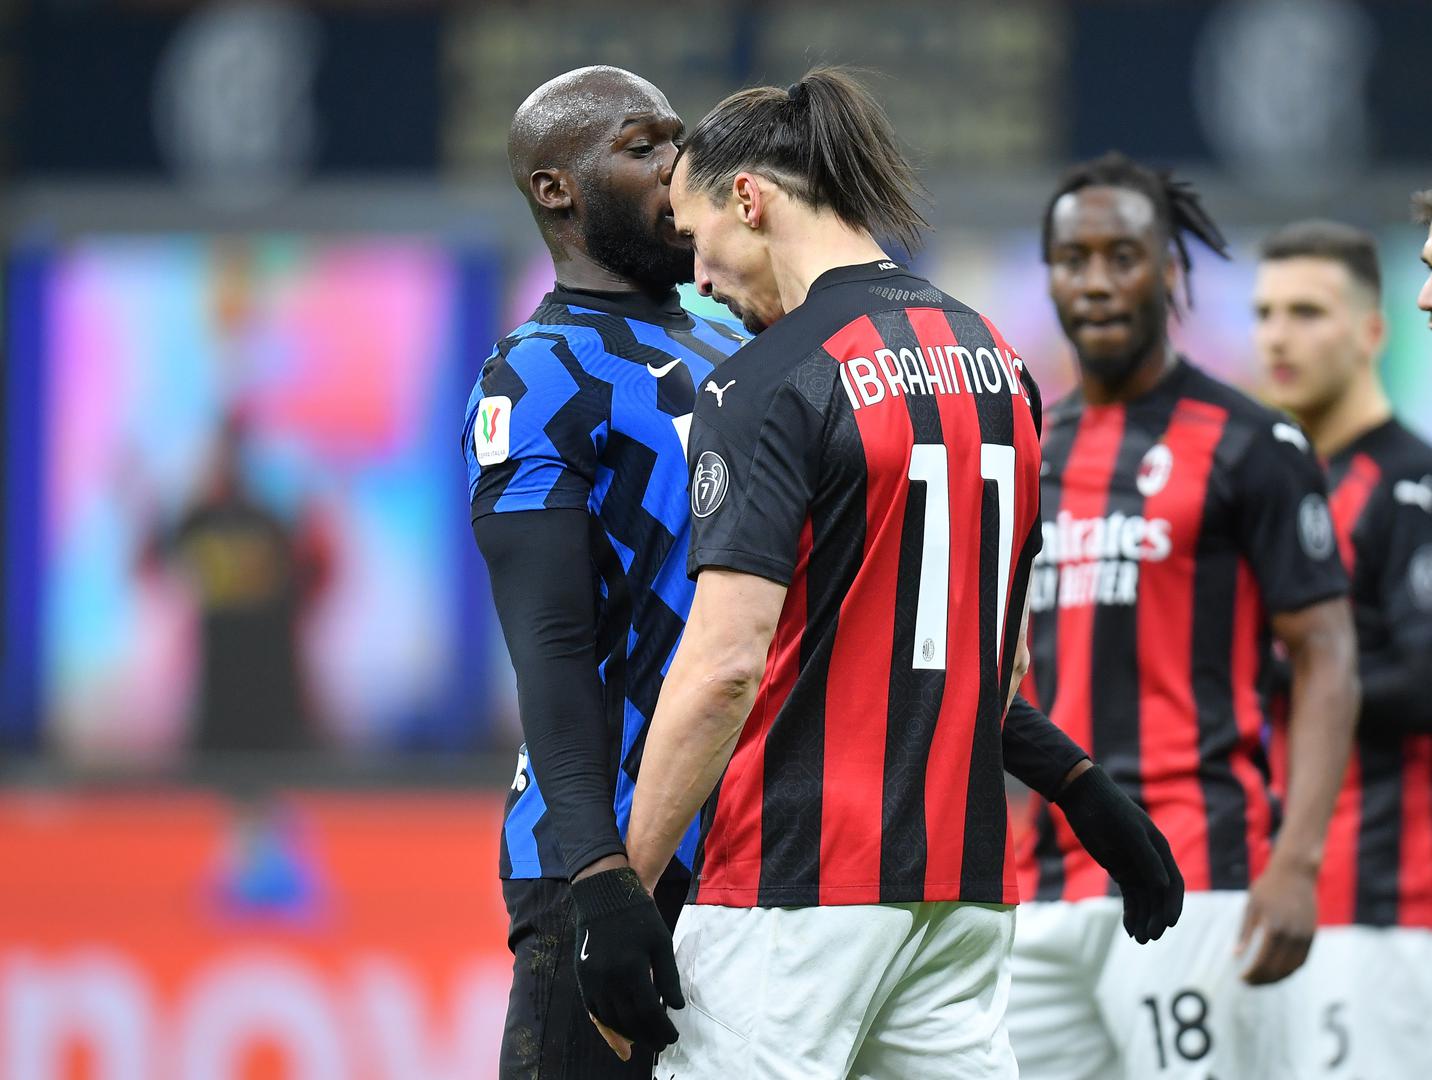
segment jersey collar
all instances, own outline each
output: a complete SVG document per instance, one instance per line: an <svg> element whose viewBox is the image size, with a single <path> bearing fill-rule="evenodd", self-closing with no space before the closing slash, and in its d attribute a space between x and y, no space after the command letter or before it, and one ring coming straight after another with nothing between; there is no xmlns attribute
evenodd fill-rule
<svg viewBox="0 0 1432 1080"><path fill-rule="evenodd" d="M1365 430L1327 459L1327 465L1332 466L1350 460L1359 452L1369 452L1398 428L1399 424L1395 416L1390 417Z"/></svg>
<svg viewBox="0 0 1432 1080"><path fill-rule="evenodd" d="M911 276L908 268L892 259L883 259L867 263L836 267L821 274L810 286L809 293L829 287L855 281L875 280L888 277Z"/></svg>
<svg viewBox="0 0 1432 1080"><path fill-rule="evenodd" d="M654 298L639 291L616 292L580 289L564 286L559 282L545 298L544 302L577 306L674 329L690 329L693 325L692 317L681 305L679 294L673 289L663 297Z"/></svg>

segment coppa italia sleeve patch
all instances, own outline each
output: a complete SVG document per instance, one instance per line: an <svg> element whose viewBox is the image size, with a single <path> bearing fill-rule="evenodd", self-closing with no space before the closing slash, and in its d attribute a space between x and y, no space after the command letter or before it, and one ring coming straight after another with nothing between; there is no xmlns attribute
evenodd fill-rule
<svg viewBox="0 0 1432 1080"><path fill-rule="evenodd" d="M480 399L474 420L473 433L475 455L479 464L485 466L495 465L508 459L510 451L510 431L511 399L505 396L493 396Z"/></svg>

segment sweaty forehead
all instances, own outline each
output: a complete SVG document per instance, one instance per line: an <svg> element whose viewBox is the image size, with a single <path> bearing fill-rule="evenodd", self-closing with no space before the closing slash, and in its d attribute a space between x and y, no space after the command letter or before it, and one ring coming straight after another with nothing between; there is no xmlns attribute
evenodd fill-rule
<svg viewBox="0 0 1432 1080"><path fill-rule="evenodd" d="M1090 186L1065 194L1056 202L1052 217L1052 239L1053 243L1098 240L1108 242L1125 238L1145 239L1151 236L1155 229L1157 219L1153 202L1143 193L1125 188L1102 186Z"/></svg>
<svg viewBox="0 0 1432 1080"><path fill-rule="evenodd" d="M629 118L676 119L662 91L638 76L618 68L590 67L565 73L544 84L531 94L514 115L507 148L519 187L534 168L569 165L615 137Z"/></svg>
<svg viewBox="0 0 1432 1080"><path fill-rule="evenodd" d="M552 94L544 103L544 120L554 134L565 131L573 133L582 132L588 140L598 140L615 135L629 118L668 118L675 116L664 95L652 85L634 77L613 75L592 77L577 82L565 92Z"/></svg>

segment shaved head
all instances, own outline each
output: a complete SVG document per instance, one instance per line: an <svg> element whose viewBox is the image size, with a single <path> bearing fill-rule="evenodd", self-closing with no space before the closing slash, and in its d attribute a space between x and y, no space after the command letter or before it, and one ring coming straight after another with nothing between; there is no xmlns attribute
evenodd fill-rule
<svg viewBox="0 0 1432 1080"><path fill-rule="evenodd" d="M551 79L532 92L514 114L507 140L508 155L514 182L527 199L532 200L530 176L540 169L566 169L580 172L593 152L628 115L673 112L664 94L647 80L621 68L599 65L575 69Z"/></svg>
<svg viewBox="0 0 1432 1080"><path fill-rule="evenodd" d="M692 277L693 255L689 242L675 233L667 187L684 127L660 89L633 73L610 66L590 66L567 72L540 86L518 107L508 133L508 156L514 183L524 195L553 257L559 280L570 286L589 279L604 287L619 283L660 295Z"/></svg>

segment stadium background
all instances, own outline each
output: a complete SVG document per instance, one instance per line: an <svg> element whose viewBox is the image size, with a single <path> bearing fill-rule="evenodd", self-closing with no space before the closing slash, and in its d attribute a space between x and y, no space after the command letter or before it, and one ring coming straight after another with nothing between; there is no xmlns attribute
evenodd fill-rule
<svg viewBox="0 0 1432 1080"><path fill-rule="evenodd" d="M0 166L4 179L3 584L0 600L0 1078L466 1078L492 1075L509 967L495 873L498 812L517 744L512 678L468 527L458 440L467 393L493 339L523 318L550 282L551 266L505 170L505 123L527 92L555 73L593 61L627 66L658 83L690 124L731 88L790 81L815 60L863 64L924 171L937 230L916 265L944 287L997 318L1052 397L1073 375L1045 294L1035 238L1045 195L1063 164L1114 147L1187 173L1235 244L1230 264L1196 250L1195 309L1177 335L1195 361L1256 392L1250 356L1252 247L1268 227L1314 213L1370 227L1381 241L1391 334L1383 371L1401 417L1432 435L1432 342L1412 301L1422 276L1406 196L1432 182L1426 111L1432 99L1432 7L1423 1L1103 2L576 4L108 0L0 1ZM164 552L178 520L200 503L226 430L242 486L312 570L287 584L293 667L300 672L309 733L304 749L193 753L190 747L206 645L203 595Z"/></svg>

